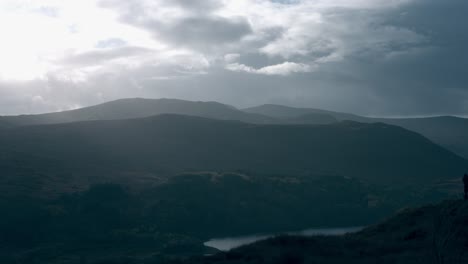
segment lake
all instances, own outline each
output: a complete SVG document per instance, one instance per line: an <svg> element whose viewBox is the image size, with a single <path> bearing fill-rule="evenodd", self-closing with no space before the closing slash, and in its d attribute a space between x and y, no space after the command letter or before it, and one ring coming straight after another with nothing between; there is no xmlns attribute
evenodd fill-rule
<svg viewBox="0 0 468 264"><path fill-rule="evenodd" d="M296 235L310 236L319 235L344 235L342 234L357 232L363 229L365 227L346 227L344 228L323 228L309 229L297 232L292 232L269 234L262 234L246 236L237 237L219 238L212 239L204 243L205 246L215 248L222 251L228 251L234 248L270 238L281 234Z"/></svg>

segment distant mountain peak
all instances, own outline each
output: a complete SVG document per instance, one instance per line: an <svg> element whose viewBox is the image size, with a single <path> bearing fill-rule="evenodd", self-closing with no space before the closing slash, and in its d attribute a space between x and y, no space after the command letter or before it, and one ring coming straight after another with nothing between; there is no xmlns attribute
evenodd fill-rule
<svg viewBox="0 0 468 264"><path fill-rule="evenodd" d="M216 119L227 120L237 120L252 123L274 123L274 118L241 111L232 106L216 102L190 101L177 99L162 98L158 99L134 98L125 98L87 107L68 111L35 115L21 116L14 116L0 117L0 127L47 124L53 124L97 120L112 120L138 118L146 117L163 114L173 114L197 116Z"/></svg>

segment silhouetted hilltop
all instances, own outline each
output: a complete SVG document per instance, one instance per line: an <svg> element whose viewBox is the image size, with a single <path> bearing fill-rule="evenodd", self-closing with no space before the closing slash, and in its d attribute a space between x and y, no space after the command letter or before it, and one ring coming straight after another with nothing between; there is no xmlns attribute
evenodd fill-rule
<svg viewBox="0 0 468 264"><path fill-rule="evenodd" d="M203 117L224 120L236 120L249 123L262 124L327 124L347 120L366 123L381 122L399 126L421 134L436 143L468 159L468 119L453 117L401 118L370 118L347 113L337 112L311 108L298 108L269 104L240 110L228 105L215 102L196 102L174 99L151 99L133 98L131 99L122 99L84 108L68 111L35 115L6 116L0 117L0 129L18 126L31 125L67 123L83 121L128 119L148 117L161 114L178 114Z"/></svg>
<svg viewBox="0 0 468 264"><path fill-rule="evenodd" d="M246 122L257 123L273 122L272 118L255 114L245 113L231 106L215 102L196 102L174 99L154 99L133 98L129 99L122 99L84 108L62 112L32 115L8 116L0 117L0 124L2 123L6 126L31 125L65 123L96 120L112 120L123 119L140 118L152 116L160 114L178 114L228 120L237 120Z"/></svg>
<svg viewBox="0 0 468 264"><path fill-rule="evenodd" d="M348 120L351 121L363 122L367 121L367 118L356 115L345 113L324 110L312 108L298 108L280 105L270 104L266 104L264 105L242 109L244 111L250 113L260 114L266 116L284 119L295 118L309 114L318 114L327 115L331 116L340 121Z"/></svg>
<svg viewBox="0 0 468 264"><path fill-rule="evenodd" d="M333 117L340 121L348 120L366 123L380 122L399 126L415 132L419 133L434 142L468 159L468 119L449 116L414 118L371 118L345 113L309 108L299 108L277 105L263 105L256 107L248 108L243 110L250 113L260 114L265 116L269 116L273 118L288 119L296 119L306 114L325 114Z"/></svg>
<svg viewBox="0 0 468 264"><path fill-rule="evenodd" d="M439 117L413 118L385 119L378 119L378 121L399 126L421 134L438 144L468 159L468 119L464 118L449 116L441 116Z"/></svg>

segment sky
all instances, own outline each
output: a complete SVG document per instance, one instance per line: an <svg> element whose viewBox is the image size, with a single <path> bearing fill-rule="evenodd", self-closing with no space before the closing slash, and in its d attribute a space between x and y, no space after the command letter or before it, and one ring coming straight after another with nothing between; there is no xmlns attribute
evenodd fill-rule
<svg viewBox="0 0 468 264"><path fill-rule="evenodd" d="M217 101L240 107L246 107L269 103L318 108L375 116L468 115L468 17L468 1L464 0L79 0L1 0L0 8L0 115L10 115L69 110L122 98L172 98L206 101Z"/></svg>

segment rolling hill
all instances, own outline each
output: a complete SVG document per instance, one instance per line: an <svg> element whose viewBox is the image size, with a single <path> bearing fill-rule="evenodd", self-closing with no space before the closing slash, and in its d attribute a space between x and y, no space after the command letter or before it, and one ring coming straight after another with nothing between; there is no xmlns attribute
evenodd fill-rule
<svg viewBox="0 0 468 264"><path fill-rule="evenodd" d="M262 114L246 114L226 106L214 104L220 111L196 112L202 114L232 113L229 118L254 117L280 124L264 124L172 114L161 114L149 117L122 119L149 112L139 109L132 113L122 114L122 101L97 118L112 119L51 124L21 123L13 118L6 121L11 125L0 130L0 209L5 217L0 218L0 263L78 263L84 259L89 263L111 263L133 259L135 263L167 256L180 256L206 253L203 242L212 237L293 230L326 225L337 226L369 224L388 215L401 207L435 201L458 194L459 177L468 167L467 161L416 133L397 126L381 123L364 123L344 121L328 113L302 113L297 116L264 118Z"/></svg>
<svg viewBox="0 0 468 264"><path fill-rule="evenodd" d="M450 116L441 116L439 117L415 118L385 119L378 119L378 121L399 126L421 134L438 144L446 148L463 157L468 158L468 119Z"/></svg>
<svg viewBox="0 0 468 264"><path fill-rule="evenodd" d="M309 108L299 108L277 105L263 105L261 106L243 109L245 112L278 118L282 119L295 120L306 114L322 114L331 116L339 121L348 120L367 123L381 122L402 127L420 134L426 137L432 141L446 148L463 157L468 158L468 119L458 117L448 116L417 118L371 118L345 113Z"/></svg>
<svg viewBox="0 0 468 264"><path fill-rule="evenodd" d="M112 120L138 118L147 117L162 114L176 114L196 116L226 120L236 120L253 123L269 123L274 122L273 118L244 112L230 106L215 102L196 102L174 99L153 99L132 98L128 99L122 99L84 108L74 110L59 112L33 115L5 116L0 117L0 127L9 127L29 125L67 123L83 121L102 120Z"/></svg>
<svg viewBox="0 0 468 264"><path fill-rule="evenodd" d="M75 185L111 178L132 179L131 175L143 175L153 181L165 175L190 171L218 171L241 170L264 173L306 174L311 173L337 174L376 184L386 184L403 185L429 183L458 177L468 167L465 160L438 146L418 134L398 127L380 123L367 124L348 121L325 125L261 125L177 115L161 115L138 119L82 122L62 124L19 127L0 130L0 169L2 173L2 187L17 185L27 191L33 185L44 191L45 186L55 191Z"/></svg>
<svg viewBox="0 0 468 264"><path fill-rule="evenodd" d="M150 99L134 98L132 99L122 99L94 106L68 111L35 115L5 116L0 116L0 129L18 126L48 124L55 124L84 121L103 120L116 120L148 117L161 114L178 114L225 120L236 120L248 123L261 124L329 124L346 120L367 123L381 122L402 127L420 134L461 156L468 158L468 119L453 117L401 118L371 118L345 113L329 111L311 108L298 108L269 104L240 110L234 107L215 102L196 102L173 99Z"/></svg>
<svg viewBox="0 0 468 264"><path fill-rule="evenodd" d="M318 109L312 108L298 108L280 105L268 104L242 109L242 111L249 113L258 114L271 117L283 119L297 118L309 114L319 114L331 116L340 121L348 120L352 121L361 122L368 122L368 118L346 113L337 112Z"/></svg>

